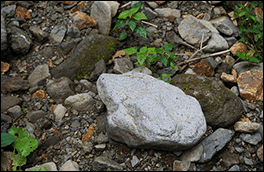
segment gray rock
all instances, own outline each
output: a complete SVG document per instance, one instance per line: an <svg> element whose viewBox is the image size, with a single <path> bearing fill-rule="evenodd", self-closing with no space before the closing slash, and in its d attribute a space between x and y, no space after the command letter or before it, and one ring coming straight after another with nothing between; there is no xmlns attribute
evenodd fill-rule
<svg viewBox="0 0 264 172"><path fill-rule="evenodd" d="M47 64L42 64L44 65L40 65L35 68L33 72L29 75L28 79L29 85L31 88L39 85L38 84L38 83L44 81L42 80L46 80L46 79L51 77L49 72L49 68Z"/></svg>
<svg viewBox="0 0 264 172"><path fill-rule="evenodd" d="M119 6L121 4L116 1L104 1L106 2L110 5L111 9L111 17L114 17L116 14L119 7Z"/></svg>
<svg viewBox="0 0 264 172"><path fill-rule="evenodd" d="M2 14L4 18L7 17L13 17L15 15L16 5L9 5L7 6L6 6L2 8L1 9L1 16ZM2 30L2 27L1 28Z"/></svg>
<svg viewBox="0 0 264 172"><path fill-rule="evenodd" d="M63 103L66 98L70 96L75 94L73 90L74 90L74 84L69 78L65 77L60 77L62 78L51 80L50 79L48 83L47 84L47 92L52 99L58 104Z"/></svg>
<svg viewBox="0 0 264 172"><path fill-rule="evenodd" d="M29 171L34 169L33 168L39 167L40 168L42 166L46 168L48 172L49 171L58 171L57 168L56 164L53 162L49 162L39 165L37 165L33 167L25 169L25 171Z"/></svg>
<svg viewBox="0 0 264 172"><path fill-rule="evenodd" d="M223 163L228 168L233 165L241 163L240 162L240 158L239 154L233 153L231 153L227 150L226 150L218 156L220 157L218 158L221 158Z"/></svg>
<svg viewBox="0 0 264 172"><path fill-rule="evenodd" d="M232 86L230 90L237 96L239 96L239 91L237 86Z"/></svg>
<svg viewBox="0 0 264 172"><path fill-rule="evenodd" d="M86 153L90 153L91 152L93 148L93 144L90 142L84 142L82 146L84 152Z"/></svg>
<svg viewBox="0 0 264 172"><path fill-rule="evenodd" d="M1 51L3 51L7 49L7 33L5 23L5 19L1 13Z"/></svg>
<svg viewBox="0 0 264 172"><path fill-rule="evenodd" d="M159 15L148 7L146 7L143 11L144 15L145 14L149 21L153 20L154 19Z"/></svg>
<svg viewBox="0 0 264 172"><path fill-rule="evenodd" d="M241 133L239 136L242 140L248 143L255 145L257 145L262 139L261 135L258 133L251 134Z"/></svg>
<svg viewBox="0 0 264 172"><path fill-rule="evenodd" d="M204 162L209 162L215 153L222 149L226 144L227 143L231 140L233 135L235 133L230 130L222 128L219 128L215 131L201 142L201 143L203 146L204 147L202 155L199 161L197 162L206 163Z"/></svg>
<svg viewBox="0 0 264 172"><path fill-rule="evenodd" d="M95 65L95 68L90 75L84 77L87 78L91 81L96 81L101 74L106 72L106 65L104 60L103 59L99 60Z"/></svg>
<svg viewBox="0 0 264 172"><path fill-rule="evenodd" d="M9 108L19 104L22 102L21 98L15 97L16 96L5 95L1 95L1 112L4 112L5 111Z"/></svg>
<svg viewBox="0 0 264 172"><path fill-rule="evenodd" d="M205 43L211 38L212 34L211 30L206 27L200 20L192 16L189 16L182 21L178 27L179 33L182 38L187 42L195 46L199 47L202 37L202 36L204 32L203 42L205 42Z"/></svg>
<svg viewBox="0 0 264 172"><path fill-rule="evenodd" d="M195 145L204 133L206 129L205 119L200 106L196 99L187 95L180 89L146 74L134 72L129 72L121 75L113 74L102 74L97 81L98 94L105 105L106 105L108 112L107 118L108 122L107 132L109 137L114 140L125 143L131 147L149 148L175 151L187 149ZM163 93L159 91L163 89ZM183 104L180 102L186 102Z"/></svg>
<svg viewBox="0 0 264 172"><path fill-rule="evenodd" d="M237 42L237 39L233 36L229 37L224 37L224 38L227 42L229 46L229 47L233 47L231 46Z"/></svg>
<svg viewBox="0 0 264 172"><path fill-rule="evenodd" d="M195 162L199 160L203 152L203 145L201 144L199 144L197 145L192 148L185 151L183 151L183 152L180 158L181 158L181 160L189 161L191 162Z"/></svg>
<svg viewBox="0 0 264 172"><path fill-rule="evenodd" d="M181 16L181 10L168 8L157 8L153 11L157 12L160 17L165 17L174 16L176 18L180 18Z"/></svg>
<svg viewBox="0 0 264 172"><path fill-rule="evenodd" d="M79 111L92 110L94 110L94 106L96 102L90 94L91 93L80 93L82 94L78 94L71 96L69 96L69 97L65 99L64 104L73 108Z"/></svg>
<svg viewBox="0 0 264 172"><path fill-rule="evenodd" d="M197 74L190 68L188 68L185 73L186 74L195 74L193 75Z"/></svg>
<svg viewBox="0 0 264 172"><path fill-rule="evenodd" d="M30 38L28 34L19 28L15 26L12 26L10 30L10 39L11 47L14 52L18 54L26 54L29 50L32 44L32 40Z"/></svg>
<svg viewBox="0 0 264 172"><path fill-rule="evenodd" d="M133 68L133 63L129 60L126 58L115 58L114 60L113 58L114 66L113 68L115 73L120 74L128 72L132 70Z"/></svg>
<svg viewBox="0 0 264 172"><path fill-rule="evenodd" d="M103 151L105 149L106 145L104 142L103 144L99 144L94 146L97 151Z"/></svg>
<svg viewBox="0 0 264 172"><path fill-rule="evenodd" d="M60 44L57 49L60 54L67 55L69 54L71 50L75 48L78 44L79 43L82 41L82 38L77 38L68 42L64 42L60 43Z"/></svg>
<svg viewBox="0 0 264 172"><path fill-rule="evenodd" d="M239 33L239 28L235 26L231 20L228 16L221 16L221 17L214 19L210 21L215 28L220 32L229 36L233 36L237 37Z"/></svg>
<svg viewBox="0 0 264 172"><path fill-rule="evenodd" d="M173 171L188 171L188 170L190 167L191 162L189 161L187 161L183 160L185 161L175 160L173 163Z"/></svg>
<svg viewBox="0 0 264 172"><path fill-rule="evenodd" d="M58 122L63 118L67 110L62 104L58 104L54 110L55 117L55 121Z"/></svg>
<svg viewBox="0 0 264 172"><path fill-rule="evenodd" d="M79 27L74 26L76 27L68 27L67 35L73 38L77 38L80 37L81 33L79 29L77 28Z"/></svg>
<svg viewBox="0 0 264 172"><path fill-rule="evenodd" d="M150 75L152 75L152 71L146 67L144 65L142 68L140 67L133 69L132 72L136 72L143 73Z"/></svg>
<svg viewBox="0 0 264 172"><path fill-rule="evenodd" d="M98 171L105 171L109 168L111 170L116 170L120 171L123 170L123 167L115 161L106 157L102 156L100 156L95 158L92 164L93 168L93 170Z"/></svg>
<svg viewBox="0 0 264 172"><path fill-rule="evenodd" d="M49 35L49 39L55 43L61 43L64 37L67 30L65 26L61 25L63 26L56 26L52 29L50 34Z"/></svg>
<svg viewBox="0 0 264 172"><path fill-rule="evenodd" d="M29 30L32 35L36 37L38 41L44 41L48 39L49 34L46 32L42 30L36 26L30 26Z"/></svg>
<svg viewBox="0 0 264 172"><path fill-rule="evenodd" d="M36 110L38 111L33 111L29 112L26 116L29 120L30 121L33 123L34 123L39 119L43 118L47 113L41 110Z"/></svg>
<svg viewBox="0 0 264 172"><path fill-rule="evenodd" d="M263 140L263 125L260 124L260 127L258 131L257 131L261 136ZM263 110L262 113L263 115Z"/></svg>
<svg viewBox="0 0 264 172"><path fill-rule="evenodd" d="M223 37L216 33L212 33L212 35L210 39L207 44L207 46L204 50L204 51L209 52L216 52L228 49L229 47L227 42Z"/></svg>
<svg viewBox="0 0 264 172"><path fill-rule="evenodd" d="M238 165L234 165L227 171L241 171L239 166Z"/></svg>
<svg viewBox="0 0 264 172"><path fill-rule="evenodd" d="M170 84L174 85L181 88L187 94L195 97L199 102L201 106L206 119L207 124L213 127L226 127L231 125L235 123L241 116L244 111L242 101L229 89L224 86L223 83L216 79L211 78L204 76L195 75L189 74L178 74L173 77ZM186 89L186 85L187 86L193 89Z"/></svg>
<svg viewBox="0 0 264 172"><path fill-rule="evenodd" d="M213 69L216 69L219 65L220 63L216 61L213 57L209 57L205 59L209 62Z"/></svg>
<svg viewBox="0 0 264 172"><path fill-rule="evenodd" d="M172 2L168 3L168 7L172 9L177 9L178 7L178 5L179 1L170 1Z"/></svg>
<svg viewBox="0 0 264 172"><path fill-rule="evenodd" d="M22 114L21 107L18 105L16 105L12 107L7 110L8 114L13 117L14 120L18 119Z"/></svg>
<svg viewBox="0 0 264 172"><path fill-rule="evenodd" d="M106 62L116 51L117 45L117 39L114 38L109 36L105 36L97 34L91 34L93 35L86 36L77 46L72 56L67 59L58 66L57 67L52 69L51 73L53 77L58 78L64 76L65 76L72 80L75 79L79 79L77 80L83 79L85 75L90 75L91 73L95 68L95 64L102 59Z"/></svg>
<svg viewBox="0 0 264 172"><path fill-rule="evenodd" d="M156 2L150 1L146 1L146 2L150 7L154 9L158 7L158 4Z"/></svg>
<svg viewBox="0 0 264 172"><path fill-rule="evenodd" d="M97 1L92 5L91 10L91 16L97 23L99 32L103 35L109 35L111 27L111 19L112 21L111 12L111 7L107 2L103 1Z"/></svg>
<svg viewBox="0 0 264 172"><path fill-rule="evenodd" d="M96 142L99 143L99 144L108 142L108 136L102 133L100 133L99 136L96 137Z"/></svg>
<svg viewBox="0 0 264 172"><path fill-rule="evenodd" d="M59 170L60 171L79 171L79 165L75 162L71 160L69 160L63 164Z"/></svg>
<svg viewBox="0 0 264 172"><path fill-rule="evenodd" d="M244 163L247 165L252 166L254 164L252 160L246 157L244 157Z"/></svg>
<svg viewBox="0 0 264 172"><path fill-rule="evenodd" d="M82 86L83 87L89 91L91 91L97 94L98 93L96 85L95 85L91 82L88 81L88 80L82 79L84 80L80 80L79 82Z"/></svg>
<svg viewBox="0 0 264 172"><path fill-rule="evenodd" d="M242 61L237 63L232 67L235 69L236 69L238 76L241 72L242 73L246 71L248 71L252 69L255 69L263 71L263 62L259 63L253 63L246 61Z"/></svg>
<svg viewBox="0 0 264 172"><path fill-rule="evenodd" d="M132 167L133 167L137 166L140 162L138 158L136 157L138 156L133 155L131 162Z"/></svg>

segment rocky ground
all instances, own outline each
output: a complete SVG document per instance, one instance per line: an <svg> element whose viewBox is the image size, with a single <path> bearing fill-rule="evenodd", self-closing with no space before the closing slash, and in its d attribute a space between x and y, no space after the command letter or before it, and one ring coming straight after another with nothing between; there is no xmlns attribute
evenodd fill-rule
<svg viewBox="0 0 264 172"><path fill-rule="evenodd" d="M94 1L1 1L1 133L7 132L11 126L20 126L29 132L31 137L38 139L38 148L27 157L27 164L23 166L21 170L46 163L46 167L50 170L78 170L82 171L99 170L122 170L167 171L171 170L208 171L222 171L226 170L235 171L263 171L263 63L250 64L237 59L232 52L237 50L234 45L239 38L238 28L231 26L227 30L212 31L216 28L208 29L215 34L203 34L204 43L202 46L209 45L204 50L197 53L196 57L222 52L205 60L197 61L183 68L184 64L174 71L170 70L160 62L155 63L150 66L148 72L156 78L165 73L175 76L185 73L193 73L221 80L228 89L232 90L243 103L244 112L234 125L224 126L233 133L229 135L230 139L226 141L212 138L217 128L209 125L203 139L209 138L222 145L215 149L207 148L212 157L207 157L206 163L200 160L201 151L198 145L195 149L181 151L166 151L150 149L132 148L110 139L106 130L106 117L107 111L98 94L96 82L101 73L123 73L134 69L135 56L129 56L118 50L135 46L139 48L144 46L151 47L159 47L174 41L174 54L178 57L174 62L178 64L191 57L200 47L201 37L197 36L197 42L189 43L194 39L188 40L188 31L193 32L201 26L200 30L209 30L199 23L193 27L188 26L188 20L185 27L181 22L190 15L195 16L189 20L193 26L197 19L208 21L216 20L215 26L218 26L219 18L225 16L230 19L228 13L232 11L232 1L225 3L230 8L225 10L223 2L199 1L143 1L142 11L149 18L148 22L158 27L138 22L147 29L147 38L143 38L136 33L132 33L127 26L111 31L117 21L117 16L124 10L129 10L131 6L130 1L113 1L111 9L104 9L106 5L98 4L92 8ZM72 60L80 54L82 48L89 45L101 44L99 51L104 52L108 49L104 42L117 42L102 62L95 61L96 65L88 74L75 75L75 64ZM86 92L93 100L88 109L83 107L84 104L74 105L76 100L64 100L70 96L81 94ZM259 91L251 93L248 97L238 88L253 81ZM1 166L6 170L10 170L10 160L7 152L1 154ZM116 41L123 30L128 33L128 37L123 41ZM244 79L238 75L251 70L244 78L249 75L253 80ZM115 39L97 36L97 34L109 35ZM77 102L82 102L81 97L76 96ZM89 37L88 43L84 44L85 37ZM210 37L214 37L217 41L209 41ZM11 151L10 146L3 151ZM190 160L190 156L199 158ZM229 23L226 19L220 21ZM187 33L185 38L183 31Z"/></svg>

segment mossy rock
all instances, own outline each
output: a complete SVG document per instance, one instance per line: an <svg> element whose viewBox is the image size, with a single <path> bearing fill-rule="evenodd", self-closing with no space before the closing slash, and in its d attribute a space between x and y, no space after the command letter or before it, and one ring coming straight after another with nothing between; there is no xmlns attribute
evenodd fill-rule
<svg viewBox="0 0 264 172"><path fill-rule="evenodd" d="M95 64L102 59L106 62L116 51L117 47L117 39L114 38L110 36L106 36L98 34L93 34L86 37L79 43L74 51L73 55L66 60L58 66L50 71L53 77L58 78L62 77L63 76L67 77L72 80L75 79L79 80L84 78L85 75L90 75L95 68Z"/></svg>
<svg viewBox="0 0 264 172"><path fill-rule="evenodd" d="M241 100L230 90L223 85L221 81L209 77L190 74L180 74L173 77L171 81L171 84L176 86L182 89L185 93L194 97L198 100L201 106L206 119L207 124L215 128L223 127L227 127L235 123L241 116L244 111L243 105Z"/></svg>

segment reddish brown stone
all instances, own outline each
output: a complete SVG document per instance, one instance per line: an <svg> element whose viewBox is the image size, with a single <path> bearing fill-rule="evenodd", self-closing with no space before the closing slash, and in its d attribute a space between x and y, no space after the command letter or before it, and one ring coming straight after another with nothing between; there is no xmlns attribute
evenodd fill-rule
<svg viewBox="0 0 264 172"><path fill-rule="evenodd" d="M25 8L21 6L18 6L16 9L16 14L22 18L25 19L30 19L31 17L31 12Z"/></svg>
<svg viewBox="0 0 264 172"><path fill-rule="evenodd" d="M63 1L64 4L68 5L72 5L73 3L73 1Z"/></svg>
<svg viewBox="0 0 264 172"><path fill-rule="evenodd" d="M199 75L204 76L209 76L214 73L214 70L207 60L203 59L198 63L196 63L194 67L193 66L192 70Z"/></svg>
<svg viewBox="0 0 264 172"><path fill-rule="evenodd" d="M154 1L159 5L163 4L167 1Z"/></svg>
<svg viewBox="0 0 264 172"><path fill-rule="evenodd" d="M168 21L172 23L174 22L175 18L176 17L171 15L169 16L168 17Z"/></svg>
<svg viewBox="0 0 264 172"><path fill-rule="evenodd" d="M257 131L260 127L260 124L251 122L247 122L237 121L234 126L234 130L239 132L250 133Z"/></svg>
<svg viewBox="0 0 264 172"><path fill-rule="evenodd" d="M245 99L256 101L263 101L263 72L259 70L254 69L250 69L252 70L241 73L238 77L237 82L240 94L241 97Z"/></svg>
<svg viewBox="0 0 264 172"><path fill-rule="evenodd" d="M85 143L83 142L88 142L90 138L91 138L93 134L95 129L94 129L93 125L90 125L87 131L87 133L82 135L82 142Z"/></svg>
<svg viewBox="0 0 264 172"><path fill-rule="evenodd" d="M263 162L263 144L257 151L257 155L260 161Z"/></svg>
<svg viewBox="0 0 264 172"><path fill-rule="evenodd" d="M91 27L95 27L97 23L96 22L93 18L87 15L86 13L77 11L74 13L69 15L73 18L73 19L75 23L79 30L83 30L82 29Z"/></svg>
<svg viewBox="0 0 264 172"><path fill-rule="evenodd" d="M248 51L246 45L244 43L240 42L236 42L230 49L230 50L233 55L237 53L238 52L245 52L247 54Z"/></svg>
<svg viewBox="0 0 264 172"><path fill-rule="evenodd" d="M38 90L31 96L33 97L37 97L35 96L39 97L40 101L41 100L46 97L46 95L44 91L42 90Z"/></svg>
<svg viewBox="0 0 264 172"><path fill-rule="evenodd" d="M1 73L3 74L7 71L9 70L10 66L11 65L5 62L2 62L1 60Z"/></svg>

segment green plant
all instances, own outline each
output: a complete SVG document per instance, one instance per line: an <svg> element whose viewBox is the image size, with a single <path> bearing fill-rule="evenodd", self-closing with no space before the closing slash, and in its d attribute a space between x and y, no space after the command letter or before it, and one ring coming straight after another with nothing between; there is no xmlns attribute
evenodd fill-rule
<svg viewBox="0 0 264 172"><path fill-rule="evenodd" d="M145 28L139 25L138 27L136 21L137 20L144 20L142 19L148 20L148 19L145 15L145 14L141 12L137 12L141 7L141 3L140 1L138 2L132 6L130 10L126 10L120 13L118 17L118 19L112 31L113 31L118 27L122 27L126 25L127 24L133 33L134 31L134 30L141 36L147 38L146 33L147 33ZM128 35L124 32L123 31L119 37L120 42L121 41L124 40L127 36ZM128 20L126 19L127 17L128 19Z"/></svg>
<svg viewBox="0 0 264 172"><path fill-rule="evenodd" d="M243 60L245 60L251 62L259 62L263 61L263 18L257 16L254 12L258 8L257 6L263 1L248 1L247 5L238 4L238 5L234 11L234 15L238 18L238 22L240 29L239 34L241 34L241 37L239 41L245 43L250 49L250 50L246 55L245 51L244 53L239 52L235 54L237 56Z"/></svg>
<svg viewBox="0 0 264 172"><path fill-rule="evenodd" d="M168 83L170 83L171 80L169 79L172 75L173 74L168 74L164 73L164 75L163 73L161 77L158 77L158 79L162 80Z"/></svg>
<svg viewBox="0 0 264 172"><path fill-rule="evenodd" d="M13 153L11 158L14 166L11 168L15 171L17 171L17 166L18 167L20 168L18 170L21 171L21 166L26 164L27 159L26 158L28 155L38 147L38 141L34 138L30 137L28 131L26 131L22 128L18 127L13 127L13 126L9 129L8 133L3 133L3 139L1 133L1 148L6 146L10 144L12 144L13 148L14 148Z"/></svg>
<svg viewBox="0 0 264 172"><path fill-rule="evenodd" d="M169 44L165 44L162 48L158 48L150 47L152 48L147 48L147 46L142 47L138 53L138 48L136 47L132 47L122 50L124 51L129 55L136 54L137 58L137 60L136 64L138 64L141 66L146 65L150 65L150 63L159 60L166 66L167 66L169 62L170 66L173 70L177 69L178 66L175 66L175 63L172 61L177 58L172 52L168 52L171 51L173 47L173 43L167 43Z"/></svg>
<svg viewBox="0 0 264 172"><path fill-rule="evenodd" d="M30 169L27 170L29 171L47 171L47 168L43 166L39 166L41 167L34 167Z"/></svg>
<svg viewBox="0 0 264 172"><path fill-rule="evenodd" d="M189 85L184 85L183 89L187 91L187 90L192 89L194 89Z"/></svg>

